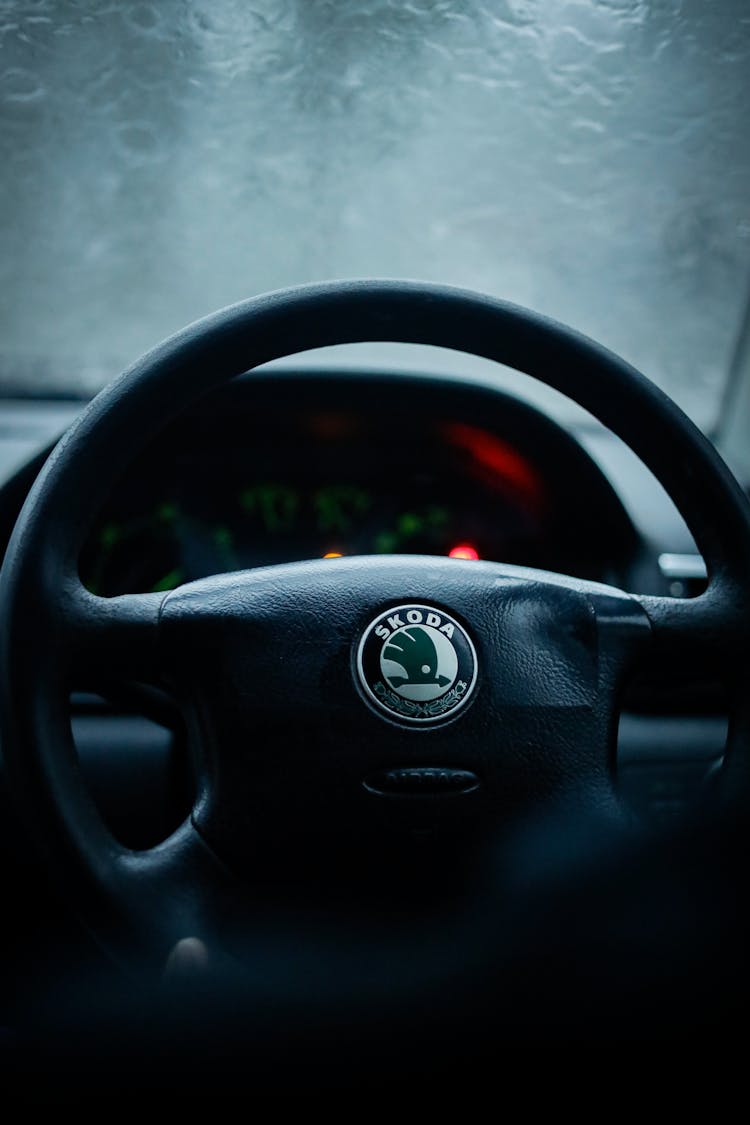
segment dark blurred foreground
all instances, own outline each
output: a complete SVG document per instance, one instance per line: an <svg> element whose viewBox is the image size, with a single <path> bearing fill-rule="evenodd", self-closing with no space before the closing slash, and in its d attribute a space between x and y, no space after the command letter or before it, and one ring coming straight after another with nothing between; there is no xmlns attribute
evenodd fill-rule
<svg viewBox="0 0 750 1125"><path fill-rule="evenodd" d="M289 1094L336 1091L395 1093L406 1087L459 1092L468 1081L475 1090L497 1073L498 1060L514 1048L646 1046L734 1051L748 1001L748 937L745 910L749 826L743 804L722 808L648 839L596 823L545 822L525 831L497 862L494 895L484 875L460 901L423 903L405 911L387 903L368 912L308 910L262 920L227 939L233 955L209 950L206 962L189 956L165 975L134 980L98 961L96 970L75 968L64 948L32 967L36 982L2 1048L5 1089L21 1092L28 1102L86 1098L105 1092L125 1098L158 1092L193 1100L247 1092Z"/></svg>

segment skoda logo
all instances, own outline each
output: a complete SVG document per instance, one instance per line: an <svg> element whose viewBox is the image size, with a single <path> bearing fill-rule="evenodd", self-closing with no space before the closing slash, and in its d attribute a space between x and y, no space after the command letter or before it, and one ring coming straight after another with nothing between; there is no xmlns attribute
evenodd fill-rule
<svg viewBox="0 0 750 1125"><path fill-rule="evenodd" d="M469 635L452 616L433 606L409 603L386 610L371 622L361 638L357 655L357 672L367 699L392 718L414 724L434 724L451 718L469 699L475 687L477 675L476 653Z"/></svg>

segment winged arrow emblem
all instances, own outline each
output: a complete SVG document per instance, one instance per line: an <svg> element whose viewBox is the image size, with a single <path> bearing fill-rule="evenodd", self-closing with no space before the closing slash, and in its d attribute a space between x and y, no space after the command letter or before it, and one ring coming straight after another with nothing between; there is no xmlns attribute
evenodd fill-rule
<svg viewBox="0 0 750 1125"><path fill-rule="evenodd" d="M442 686L450 682L448 677L437 674L438 662L436 647L427 630L418 626L412 626L403 629L385 645L383 657L400 665L406 671L406 676L388 676L390 683L396 688L406 685L436 684Z"/></svg>

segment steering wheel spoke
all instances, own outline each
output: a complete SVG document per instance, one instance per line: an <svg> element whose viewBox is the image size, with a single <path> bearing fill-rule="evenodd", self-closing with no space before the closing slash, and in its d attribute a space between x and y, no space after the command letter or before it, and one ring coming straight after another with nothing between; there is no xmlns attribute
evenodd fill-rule
<svg viewBox="0 0 750 1125"><path fill-rule="evenodd" d="M62 634L67 658L74 672L117 677L152 678L157 674L159 665L157 643L159 616L164 594L138 594L107 598L97 597L77 583L67 587L61 600L62 620Z"/></svg>
<svg viewBox="0 0 750 1125"><path fill-rule="evenodd" d="M650 622L652 637L652 660L665 663L677 674L715 672L721 673L732 667L746 647L748 629L750 625L750 605L747 596L738 585L735 590L726 582L720 585L712 583L703 595L692 599L680 599L652 596L640 596L638 600Z"/></svg>
<svg viewBox="0 0 750 1125"><path fill-rule="evenodd" d="M197 937L214 947L218 944L216 934L221 928L221 918L227 916L240 898L236 878L211 851L189 818L164 842L146 851L130 851L121 847L113 853L111 880L117 887L119 897L127 901L127 911L145 935L156 928L161 946L161 964L176 942L187 937Z"/></svg>

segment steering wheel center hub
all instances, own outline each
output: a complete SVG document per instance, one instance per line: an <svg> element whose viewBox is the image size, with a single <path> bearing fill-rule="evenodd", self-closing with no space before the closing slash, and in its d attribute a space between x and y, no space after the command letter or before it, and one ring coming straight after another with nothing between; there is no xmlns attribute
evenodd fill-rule
<svg viewBox="0 0 750 1125"><path fill-rule="evenodd" d="M453 615L434 605L407 603L392 607L380 613L366 628L359 642L356 660L357 679L366 699L381 716L409 725L434 725L451 719L468 703L476 688L478 667L475 647L467 631Z"/></svg>

